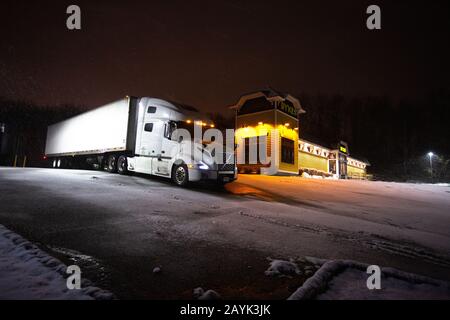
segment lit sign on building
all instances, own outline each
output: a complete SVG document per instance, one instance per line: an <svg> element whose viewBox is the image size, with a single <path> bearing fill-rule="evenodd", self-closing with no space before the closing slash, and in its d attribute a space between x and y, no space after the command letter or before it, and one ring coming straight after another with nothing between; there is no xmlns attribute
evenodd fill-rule
<svg viewBox="0 0 450 320"><path fill-rule="evenodd" d="M347 153L347 148L346 147L341 145L339 148L340 152L345 153Z"/></svg>
<svg viewBox="0 0 450 320"><path fill-rule="evenodd" d="M277 109L295 118L297 117L297 111L295 107L288 101L284 101L278 102L279 101L275 102L275 105Z"/></svg>

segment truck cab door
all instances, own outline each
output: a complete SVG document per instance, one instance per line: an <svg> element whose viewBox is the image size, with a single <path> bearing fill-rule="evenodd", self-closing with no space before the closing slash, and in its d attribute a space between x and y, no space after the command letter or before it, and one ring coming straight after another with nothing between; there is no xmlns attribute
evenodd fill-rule
<svg viewBox="0 0 450 320"><path fill-rule="evenodd" d="M136 159L136 171L139 172L151 174L153 173L153 159L157 157L161 152L161 138L162 134L163 122L159 121L145 121L142 125L140 141L140 144L137 150L139 155Z"/></svg>
<svg viewBox="0 0 450 320"><path fill-rule="evenodd" d="M171 121L164 123L163 130L163 134L161 138L161 150L160 154L157 158L153 159L153 174L158 175L166 176L170 176L171 166L178 152L179 142L171 140L172 133L176 128L176 124Z"/></svg>
<svg viewBox="0 0 450 320"><path fill-rule="evenodd" d="M143 124L143 129L141 137L141 142L139 152L140 155L148 157L155 157L159 155L161 151L161 141L163 125L162 121L154 121L152 122L147 122Z"/></svg>

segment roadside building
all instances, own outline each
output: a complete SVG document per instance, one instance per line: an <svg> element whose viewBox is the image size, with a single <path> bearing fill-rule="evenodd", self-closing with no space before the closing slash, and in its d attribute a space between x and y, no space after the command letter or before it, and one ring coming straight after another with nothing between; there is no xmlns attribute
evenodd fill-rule
<svg viewBox="0 0 450 320"><path fill-rule="evenodd" d="M238 169L240 173L280 174L302 174L328 176L333 176L339 178L356 178L363 179L367 177L366 168L370 163L350 157L347 142L341 141L333 148L328 148L301 138L301 127L299 123L299 116L305 112L298 99L289 94L280 93L272 89L265 89L241 96L237 103L231 107L235 112L235 135L237 146Z"/></svg>

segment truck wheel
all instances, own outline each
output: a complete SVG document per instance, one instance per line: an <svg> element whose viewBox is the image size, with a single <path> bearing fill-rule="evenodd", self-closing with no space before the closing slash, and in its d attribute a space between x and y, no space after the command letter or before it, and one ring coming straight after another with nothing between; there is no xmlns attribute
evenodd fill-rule
<svg viewBox="0 0 450 320"><path fill-rule="evenodd" d="M189 179L189 175L187 166L184 164L180 164L178 165L174 165L172 172L172 179L175 184L179 186L186 186L188 183Z"/></svg>
<svg viewBox="0 0 450 320"><path fill-rule="evenodd" d="M106 168L108 172L113 173L117 172L117 155L110 155L107 160L107 168Z"/></svg>
<svg viewBox="0 0 450 320"><path fill-rule="evenodd" d="M118 159L117 163L117 167L118 173L124 175L128 173L127 164L127 158L125 155L121 155Z"/></svg>

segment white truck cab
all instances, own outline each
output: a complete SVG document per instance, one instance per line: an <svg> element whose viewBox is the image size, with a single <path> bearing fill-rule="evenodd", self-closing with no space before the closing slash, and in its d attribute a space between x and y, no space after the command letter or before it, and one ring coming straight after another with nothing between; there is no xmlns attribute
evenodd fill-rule
<svg viewBox="0 0 450 320"><path fill-rule="evenodd" d="M204 120L200 119L198 113L191 110L183 110L178 106L164 100L152 98L140 98L135 153L134 155L127 157L127 170L167 177L172 179L177 185L184 185L189 181L198 181L203 179L216 180L222 184L236 179L236 169L234 163L234 150L228 150L227 163L214 163L213 157L204 147L200 141L180 141L174 137L173 133L180 128L186 129L190 126L193 128L199 121L204 125ZM202 148L202 158L196 159L192 151L193 148Z"/></svg>

